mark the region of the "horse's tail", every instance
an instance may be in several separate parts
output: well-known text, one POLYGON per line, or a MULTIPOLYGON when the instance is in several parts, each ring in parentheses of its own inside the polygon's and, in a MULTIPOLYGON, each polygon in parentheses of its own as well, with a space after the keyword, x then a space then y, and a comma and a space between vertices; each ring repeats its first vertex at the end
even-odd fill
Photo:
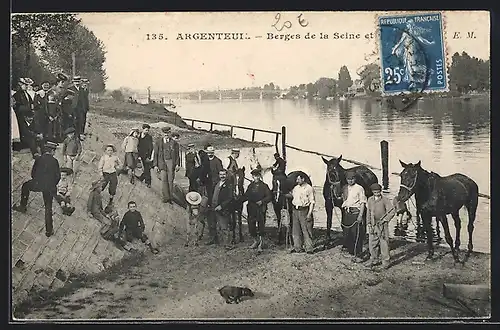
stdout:
POLYGON ((476 182, 471 179, 469 179, 468 186, 468 201, 466 205, 467 211, 468 209, 469 219, 469 225, 473 224, 474 221, 476 216, 477 206, 478 208, 479 194, 479 188, 476 182))

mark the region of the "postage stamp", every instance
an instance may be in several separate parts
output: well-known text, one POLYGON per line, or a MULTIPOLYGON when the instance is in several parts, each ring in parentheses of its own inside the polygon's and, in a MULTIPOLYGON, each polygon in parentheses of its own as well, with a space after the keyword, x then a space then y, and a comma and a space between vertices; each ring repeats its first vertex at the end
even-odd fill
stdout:
POLYGON ((404 15, 380 16, 378 19, 380 54, 382 85, 381 92, 387 95, 405 93, 442 92, 448 91, 448 76, 446 64, 445 41, 443 27, 443 18, 441 13, 432 13, 404 15))

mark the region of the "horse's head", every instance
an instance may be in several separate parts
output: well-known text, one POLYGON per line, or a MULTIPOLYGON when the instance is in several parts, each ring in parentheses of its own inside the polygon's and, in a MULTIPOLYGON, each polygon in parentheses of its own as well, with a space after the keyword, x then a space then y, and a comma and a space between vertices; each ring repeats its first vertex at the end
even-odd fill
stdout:
POLYGON ((327 165, 326 174, 326 179, 335 198, 340 198, 342 193, 342 186, 341 182, 345 180, 345 176, 344 169, 341 167, 340 162, 343 159, 341 154, 340 157, 327 160, 326 158, 322 157, 323 162, 327 165))
POLYGON ((397 197, 397 201, 402 202, 406 201, 415 193, 415 189, 417 184, 418 177, 422 170, 421 165, 421 161, 419 161, 415 164, 409 163, 408 165, 400 160, 400 163, 404 170, 400 174, 401 179, 400 188, 397 197))

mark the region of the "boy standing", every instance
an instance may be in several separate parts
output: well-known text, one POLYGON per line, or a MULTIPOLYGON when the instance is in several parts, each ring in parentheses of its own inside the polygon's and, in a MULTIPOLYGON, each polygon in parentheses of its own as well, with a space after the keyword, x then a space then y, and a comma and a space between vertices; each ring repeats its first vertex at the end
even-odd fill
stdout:
POLYGON ((149 247, 152 253, 156 254, 159 252, 158 249, 153 247, 146 234, 144 234, 145 226, 141 213, 136 209, 136 203, 133 201, 128 201, 128 211, 124 215, 120 224, 119 229, 119 237, 125 236, 124 237, 125 244, 127 242, 132 242, 135 238, 139 239, 149 247))
POLYGON ((62 152, 64 159, 66 167, 71 168, 73 173, 72 180, 73 183, 76 175, 75 166, 75 162, 82 153, 82 146, 79 138, 75 136, 75 128, 69 127, 63 132, 66 137, 64 141, 63 140, 62 152))
POLYGON ((382 187, 377 182, 370 187, 374 195, 370 197, 367 202, 367 227, 369 234, 369 239, 370 261, 368 267, 376 266, 380 263, 379 256, 381 253, 382 267, 386 270, 389 266, 390 258, 388 240, 389 242, 389 228, 388 223, 395 215, 395 209, 389 199, 381 194, 382 187))

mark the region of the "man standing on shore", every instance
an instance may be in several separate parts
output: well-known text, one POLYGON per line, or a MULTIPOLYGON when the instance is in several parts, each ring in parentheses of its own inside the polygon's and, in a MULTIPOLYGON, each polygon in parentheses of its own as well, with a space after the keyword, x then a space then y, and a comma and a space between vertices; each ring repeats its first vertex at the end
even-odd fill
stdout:
POLYGON ((216 184, 210 202, 212 215, 209 219, 209 231, 210 239, 207 245, 218 243, 222 244, 227 249, 231 249, 230 241, 231 241, 230 229, 231 209, 231 204, 233 200, 233 190, 231 184, 226 181, 227 177, 227 169, 221 169, 218 174, 219 180, 216 184))
POLYGON ((312 238, 313 222, 313 214, 312 214, 315 202, 314 191, 313 187, 306 182, 304 177, 300 174, 296 178, 297 185, 293 189, 291 193, 293 209, 292 214, 292 229, 293 245, 294 247, 291 251, 291 253, 299 253, 304 251, 309 254, 313 254, 314 247, 312 238))
POLYGON ((364 232, 363 216, 367 199, 363 187, 357 184, 355 178, 355 174, 352 172, 347 172, 346 176, 347 184, 344 188, 342 195, 343 199, 342 210, 342 225, 344 240, 342 250, 355 256, 354 262, 362 262, 361 256, 363 247, 364 232))
POLYGON ((219 173, 223 168, 222 162, 219 158, 215 156, 215 150, 213 146, 209 145, 206 149, 206 153, 208 157, 209 169, 210 169, 207 190, 209 201, 212 201, 212 196, 214 191, 214 187, 215 187, 219 180, 219 173))
POLYGON ((187 177, 189 181, 189 185, 188 192, 198 191, 198 185, 194 177, 196 169, 200 167, 200 162, 198 158, 199 157, 194 148, 194 144, 189 142, 187 151, 185 154, 185 177, 187 177))
POLYGON ((250 248, 254 249, 258 248, 258 252, 262 252, 262 237, 264 233, 266 212, 268 203, 272 200, 272 193, 267 184, 262 181, 261 171, 255 168, 251 173, 253 180, 248 187, 243 196, 242 202, 248 201, 247 205, 248 223, 249 231, 254 241, 250 248))
POLYGON ((162 127, 163 136, 156 141, 153 150, 153 165, 156 171, 161 174, 162 188, 162 199, 164 203, 172 203, 175 165, 173 164, 178 164, 179 154, 175 147, 175 142, 170 138, 171 127, 162 127))
POLYGON ((53 228, 52 207, 53 199, 57 192, 57 185, 59 182, 61 177, 59 164, 54 155, 57 144, 47 141, 44 147, 44 154, 36 159, 31 172, 31 179, 23 184, 21 190, 21 200, 19 205, 14 205, 13 209, 22 213, 26 213, 29 196, 31 191, 36 192, 42 192, 45 211, 45 220, 46 236, 49 237, 53 235, 53 228))
POLYGON ((151 170, 153 161, 152 159, 153 147, 154 149, 152 136, 149 133, 150 129, 150 125, 146 124, 142 124, 142 131, 139 137, 138 152, 140 158, 141 158, 143 166, 143 173, 140 179, 142 181, 144 181, 148 188, 151 188, 151 170))

